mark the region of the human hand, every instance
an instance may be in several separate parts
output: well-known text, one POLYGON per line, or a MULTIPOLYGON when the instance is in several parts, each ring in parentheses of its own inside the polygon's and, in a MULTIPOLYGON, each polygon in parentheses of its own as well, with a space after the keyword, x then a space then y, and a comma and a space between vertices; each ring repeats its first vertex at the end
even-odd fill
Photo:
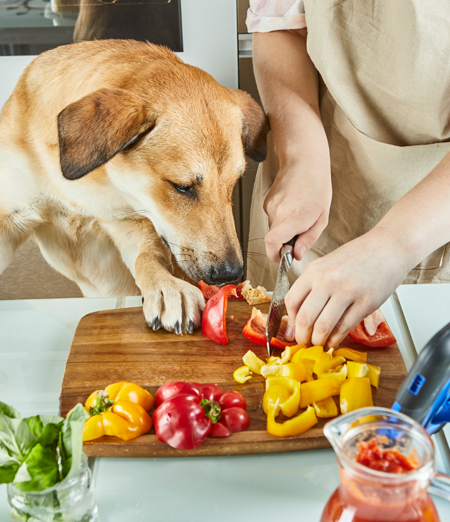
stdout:
POLYGON ((294 236, 298 235, 293 254, 296 260, 301 260, 305 252, 312 247, 328 223, 328 218, 331 201, 331 177, 329 166, 326 162, 325 165, 313 165, 305 164, 281 168, 264 202, 264 209, 268 216, 270 229, 265 238, 267 256, 271 261, 279 262, 280 258, 279 254, 283 244, 291 240, 294 236))
POLYGON ((396 240, 387 230, 374 230, 344 245, 327 255, 312 262, 294 284, 286 296, 285 300, 289 321, 285 336, 287 340, 294 340, 298 343, 302 343, 336 348, 346 336, 358 323, 375 310, 389 297, 408 273, 409 267, 406 253, 401 251, 396 240))

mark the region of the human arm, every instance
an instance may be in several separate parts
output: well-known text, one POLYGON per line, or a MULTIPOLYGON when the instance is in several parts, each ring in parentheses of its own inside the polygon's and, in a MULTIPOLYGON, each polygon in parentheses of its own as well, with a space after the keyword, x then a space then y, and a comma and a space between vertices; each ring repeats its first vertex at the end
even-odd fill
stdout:
POLYGON ((299 235, 294 251, 295 259, 301 259, 305 251, 313 245, 327 224, 331 198, 331 181, 329 149, 319 110, 318 87, 318 74, 306 51, 306 29, 266 32, 253 35, 253 58, 256 78, 260 95, 271 126, 279 157, 280 169, 264 203, 264 209, 268 215, 270 230, 265 239, 267 255, 273 261, 278 261, 282 244, 299 235))
POLYGON ((290 327, 295 327, 295 339, 299 342, 304 342, 332 347, 336 347, 354 326, 383 303, 392 293, 412 268, 432 252, 450 240, 450 154, 448 154, 425 178, 397 202, 374 228, 362 236, 349 242, 327 255, 311 263, 296 282, 286 297, 286 304, 290 319, 290 327))

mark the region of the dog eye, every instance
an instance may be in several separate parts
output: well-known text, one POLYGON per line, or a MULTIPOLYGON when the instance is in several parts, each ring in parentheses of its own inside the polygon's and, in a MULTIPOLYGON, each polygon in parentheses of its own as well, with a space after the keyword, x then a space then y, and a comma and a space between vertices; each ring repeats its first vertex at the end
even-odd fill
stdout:
POLYGON ((172 184, 172 185, 175 189, 178 192, 183 195, 187 196, 192 199, 196 198, 197 194, 196 193, 195 187, 192 185, 181 185, 173 183, 172 184))

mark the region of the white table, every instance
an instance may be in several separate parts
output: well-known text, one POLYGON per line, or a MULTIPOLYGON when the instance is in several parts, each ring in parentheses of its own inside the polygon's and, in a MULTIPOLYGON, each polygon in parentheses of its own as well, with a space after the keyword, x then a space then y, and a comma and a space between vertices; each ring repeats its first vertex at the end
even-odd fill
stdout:
MULTIPOLYGON (((94 470, 96 496, 101 522, 157 522, 250 521, 271 522, 284 519, 318 522, 324 505, 339 482, 337 465, 332 449, 285 454, 251 456, 172 459, 95 459, 94 470)), ((129 297, 119 303, 114 299, 66 299, 22 301, 0 301, 0 400, 12 405, 25 416, 41 413, 57 414, 64 365, 76 326, 81 317, 93 311, 139 305, 141 299, 129 297)), ((383 311, 397 339, 407 367, 411 365, 415 355, 413 343, 397 299, 391 298, 383 307, 383 311)), ((449 454, 445 442, 438 441, 437 468, 448 473, 449 454)), ((8 521, 6 486, 0 486, 0 521, 8 521)), ((442 522, 450 519, 450 503, 435 498, 442 522)), ((450 287, 439 285, 444 289, 450 294, 450 287)))

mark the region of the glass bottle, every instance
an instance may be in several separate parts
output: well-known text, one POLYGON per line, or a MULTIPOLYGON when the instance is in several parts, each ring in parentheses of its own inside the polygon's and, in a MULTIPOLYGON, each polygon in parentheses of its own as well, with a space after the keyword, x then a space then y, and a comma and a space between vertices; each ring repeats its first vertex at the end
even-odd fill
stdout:
POLYGON ((337 418, 327 423, 324 428, 324 433, 335 451, 339 466, 341 483, 329 500, 322 514, 321 522, 441 522, 429 491, 450 500, 450 478, 437 473, 434 468, 434 445, 429 435, 419 424, 407 416, 389 409, 371 407, 358 410, 337 418), (403 473, 387 473, 372 469, 355 462, 361 443, 367 443, 374 439, 383 449, 396 450, 409 458, 415 465, 415 470, 403 473))
POLYGON ((84 455, 79 470, 72 478, 63 481, 50 488, 35 492, 23 492, 16 488, 12 482, 8 484, 7 492, 10 511, 10 520, 14 522, 98 522, 97 506, 95 505, 92 475, 87 463, 87 459, 84 455))

